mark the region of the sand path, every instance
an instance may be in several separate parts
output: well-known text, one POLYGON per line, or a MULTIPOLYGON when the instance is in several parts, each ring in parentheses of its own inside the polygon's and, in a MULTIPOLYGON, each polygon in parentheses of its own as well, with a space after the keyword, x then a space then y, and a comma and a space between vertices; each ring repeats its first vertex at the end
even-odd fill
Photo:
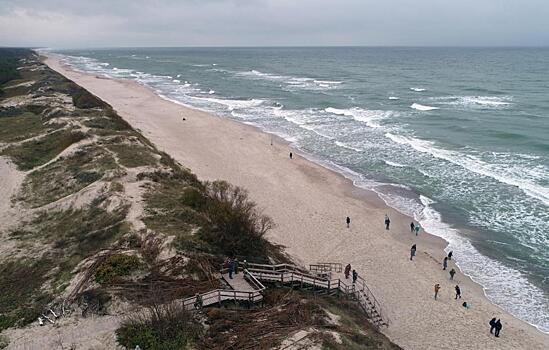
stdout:
POLYGON ((285 245, 289 253, 304 264, 326 261, 350 262, 365 279, 388 313, 392 324, 384 331, 393 341, 407 349, 549 349, 549 336, 504 312, 485 298, 480 287, 458 272, 456 280, 461 286, 463 298, 472 308, 466 311, 458 301, 454 301, 453 285, 440 265, 445 244, 441 239, 425 234, 417 238, 409 233, 409 219, 388 208, 372 193, 358 189, 341 176, 297 155, 291 161, 288 156, 290 150, 285 142, 274 138, 274 144, 269 143, 272 137, 251 127, 194 110, 161 99, 150 90, 133 82, 100 78, 68 69, 52 56, 45 62, 51 67, 112 105, 134 128, 138 129, 161 149, 189 168, 202 180, 223 179, 248 189, 252 197, 278 225, 268 236, 273 241, 285 245), (488 335, 488 321, 493 317, 501 317, 504 325, 501 338, 497 339, 488 335), (412 243, 418 244, 418 256, 412 263, 409 259, 409 249, 412 243), (392 229, 388 232, 382 227, 385 212, 392 218, 392 229), (441 283, 442 289, 438 301, 433 300, 433 287, 434 283, 441 283), (345 216, 350 216, 352 221, 350 230, 345 227, 345 216))

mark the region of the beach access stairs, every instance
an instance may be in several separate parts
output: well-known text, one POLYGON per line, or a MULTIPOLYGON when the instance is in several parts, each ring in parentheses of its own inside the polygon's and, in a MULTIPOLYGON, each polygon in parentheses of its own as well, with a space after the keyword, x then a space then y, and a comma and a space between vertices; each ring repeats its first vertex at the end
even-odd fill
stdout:
POLYGON ((263 293, 266 288, 263 283, 268 283, 277 287, 287 287, 310 290, 316 293, 342 296, 354 301, 376 328, 388 327, 390 322, 381 305, 368 287, 365 280, 359 276, 354 284, 342 275, 342 263, 319 263, 310 265, 308 270, 289 264, 269 264, 247 263, 238 274, 233 274, 232 279, 228 275, 228 268, 222 267, 220 271, 222 278, 229 288, 212 290, 183 300, 184 307, 190 310, 215 305, 221 306, 224 302, 231 301, 235 303, 246 303, 250 306, 263 301, 263 293))

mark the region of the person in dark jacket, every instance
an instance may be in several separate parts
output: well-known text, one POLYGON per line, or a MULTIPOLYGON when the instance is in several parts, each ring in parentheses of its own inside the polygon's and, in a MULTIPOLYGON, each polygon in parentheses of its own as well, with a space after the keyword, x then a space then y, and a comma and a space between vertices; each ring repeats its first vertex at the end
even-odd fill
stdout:
POLYGON ((358 272, 357 274, 356 270, 353 269, 352 273, 353 283, 353 285, 356 281, 358 277, 358 272))
POLYGON ((449 272, 450 276, 450 280, 453 280, 454 276, 456 273, 455 269, 452 268, 449 272))
POLYGON ((345 268, 344 275, 345 273, 345 278, 348 279, 351 271, 351 265, 349 264, 347 264, 345 268))
POLYGON ((410 256, 410 260, 413 260, 413 258, 416 254, 416 244, 415 244, 411 247, 410 256))
POLYGON ((443 260, 443 270, 447 270, 446 269, 448 265, 448 259, 446 256, 443 260))
POLYGON ((494 326, 495 330, 495 337, 499 337, 500 332, 502 328, 502 325, 500 319, 499 319, 495 322, 494 326))
POLYGON ((235 258, 234 261, 234 271, 235 275, 238 274, 240 265, 239 266, 239 262, 237 258, 235 258))
POLYGON ((455 294, 455 299, 459 299, 457 298, 461 299, 461 291, 459 286, 457 284, 455 287, 456 296, 455 294))
POLYGON ((385 221, 383 222, 385 222, 386 230, 389 230, 390 222, 389 216, 386 213, 385 217, 385 221))
POLYGON ((412 222, 411 221, 410 226, 411 232, 414 233, 415 227, 414 223, 412 222))
POLYGON ((495 317, 491 319, 489 323, 490 327, 490 333, 493 334, 493 331, 495 327, 496 319, 495 317))
POLYGON ((350 227, 350 223, 351 221, 350 217, 346 217, 346 221, 347 227, 348 229, 350 227))
POLYGON ((453 255, 453 251, 451 251, 447 254, 449 255, 447 256, 449 260, 452 260, 453 255))
POLYGON ((234 270, 234 263, 232 259, 230 258, 228 258, 227 261, 227 265, 229 277, 230 279, 234 278, 232 277, 234 270))

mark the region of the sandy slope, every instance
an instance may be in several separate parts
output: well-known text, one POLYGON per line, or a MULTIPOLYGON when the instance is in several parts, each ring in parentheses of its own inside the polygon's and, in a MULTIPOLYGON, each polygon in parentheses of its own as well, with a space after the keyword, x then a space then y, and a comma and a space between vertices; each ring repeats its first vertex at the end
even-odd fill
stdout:
POLYGON ((485 298, 480 287, 459 273, 456 279, 462 290, 463 300, 473 306, 467 311, 453 297, 453 285, 439 264, 443 256, 444 242, 438 238, 424 234, 417 238, 409 233, 409 219, 388 208, 371 193, 357 189, 346 179, 299 156, 289 160, 287 144, 275 138, 274 145, 270 144, 271 136, 244 125, 187 108, 161 99, 148 89, 133 82, 107 79, 72 71, 52 57, 47 60, 48 65, 111 104, 123 117, 159 147, 196 173, 202 179, 223 179, 248 189, 252 198, 276 221, 277 227, 270 234, 270 240, 287 246, 287 251, 303 263, 326 261, 350 262, 365 279, 388 313, 392 324, 385 332, 394 342, 408 349, 549 349, 549 336, 505 313, 485 298), (497 339, 488 335, 488 321, 493 317, 501 317, 504 325, 501 338, 497 339), (414 243, 418 244, 418 257, 413 263, 409 259, 409 247, 414 243), (393 220, 390 232, 383 229, 383 217, 387 212, 393 220), (433 286, 436 282, 443 286, 438 301, 433 300, 433 286), (345 216, 352 217, 351 229, 345 227, 345 216))

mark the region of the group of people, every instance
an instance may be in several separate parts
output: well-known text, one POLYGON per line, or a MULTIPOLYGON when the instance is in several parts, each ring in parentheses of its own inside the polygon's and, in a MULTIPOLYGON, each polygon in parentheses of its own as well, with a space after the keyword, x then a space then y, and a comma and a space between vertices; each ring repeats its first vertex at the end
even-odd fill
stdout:
MULTIPOLYGON (((233 279, 233 274, 235 275, 239 273, 240 263, 236 256, 233 260, 230 256, 228 259, 227 257, 226 265, 228 270, 228 274, 230 279, 233 279)), ((245 270, 247 267, 247 261, 245 260, 243 261, 244 267, 245 270)))
POLYGON ((352 268, 350 264, 347 264, 344 271, 345 278, 348 279, 351 273, 351 268, 352 270, 352 278, 353 284, 357 282, 356 281, 358 277, 358 273, 353 269, 352 268))
POLYGON ((419 223, 414 224, 413 220, 410 224, 411 233, 415 233, 417 237, 419 232, 421 228, 421 227, 419 223))

